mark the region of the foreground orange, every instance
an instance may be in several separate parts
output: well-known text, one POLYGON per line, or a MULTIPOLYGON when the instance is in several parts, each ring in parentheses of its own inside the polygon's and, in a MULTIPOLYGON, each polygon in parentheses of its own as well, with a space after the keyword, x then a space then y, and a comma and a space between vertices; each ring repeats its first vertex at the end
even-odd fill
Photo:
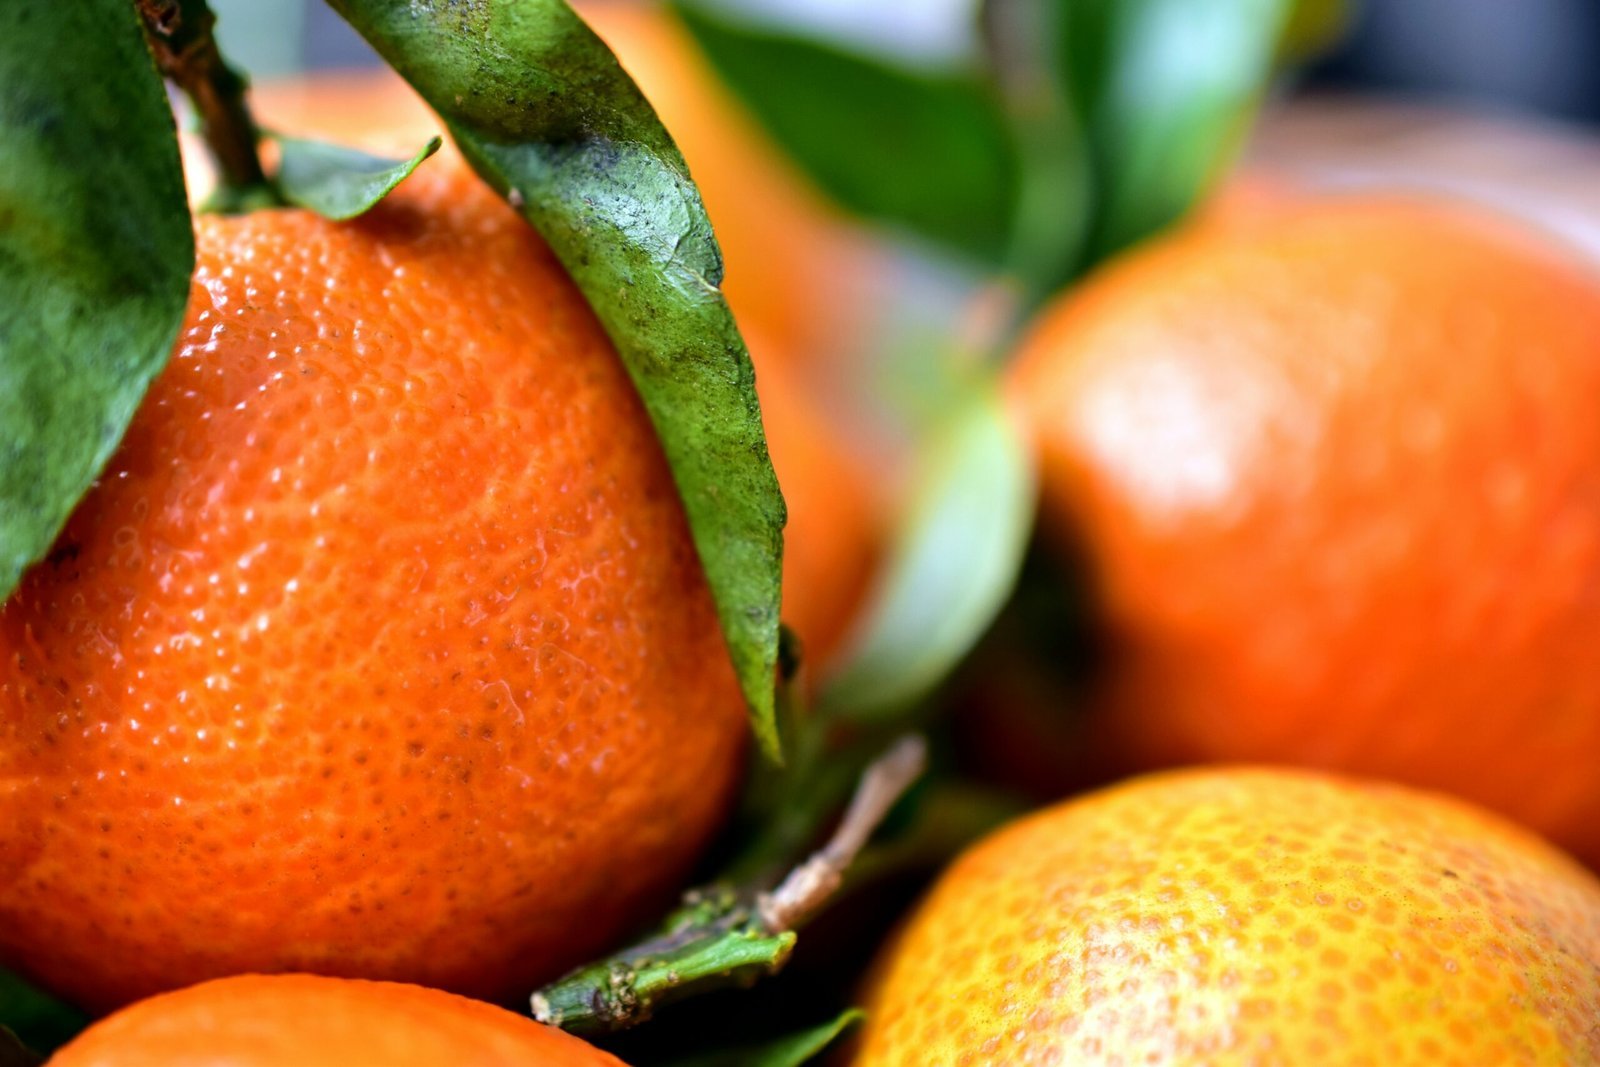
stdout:
POLYGON ((198 273, 181 342, 100 482, 0 614, 0 956, 68 997, 99 1008, 226 973, 291 970, 408 980, 494 998, 513 998, 605 946, 669 898, 724 814, 740 773, 745 732, 742 703, 671 477, 638 398, 597 322, 543 244, 487 188, 439 158, 358 223, 338 226, 294 210, 198 221, 198 273))
MULTIPOLYGON (((880 535, 879 502, 832 404, 841 385, 831 378, 827 362, 840 359, 862 326, 858 292, 864 265, 863 240, 823 202, 716 83, 685 33, 658 7, 616 2, 593 2, 579 7, 645 89, 679 144, 705 197, 727 265, 726 292, 752 352, 772 457, 789 509, 784 575, 784 619, 801 637, 810 664, 821 670, 839 648, 864 594, 880 535)), ((385 68, 368 71, 330 72, 260 85, 252 102, 263 126, 305 136, 317 136, 403 155, 440 130, 439 121, 399 77, 385 68)), ((191 150, 190 170, 205 171, 204 157, 191 150)))
POLYGON ((942 1067, 959 1064, 1207 1065, 1600 1063, 1600 881, 1521 828, 1444 797, 1304 773, 1236 769, 1156 775, 1038 813, 994 834, 957 861, 919 908, 878 969, 857 1067, 942 1067))
POLYGON ((1050 311, 1026 344, 1011 385, 1042 447, 1047 516, 1088 562, 1107 622, 1108 654, 1099 701, 1114 755, 1147 764, 1209 760, 1284 761, 1357 771, 1453 791, 1511 814, 1591 860, 1600 860, 1600 781, 1590 756, 1600 749, 1600 672, 1591 669, 1600 638, 1600 280, 1550 240, 1480 211, 1404 199, 1308 197, 1237 226, 1214 226, 1160 242, 1115 264, 1050 311))
POLYGON ((95 1025, 54 1056, 51 1067, 464 1067, 621 1067, 620 1061, 566 1034, 493 1006, 435 990, 400 984, 288 975, 222 979, 142 1001, 95 1025))

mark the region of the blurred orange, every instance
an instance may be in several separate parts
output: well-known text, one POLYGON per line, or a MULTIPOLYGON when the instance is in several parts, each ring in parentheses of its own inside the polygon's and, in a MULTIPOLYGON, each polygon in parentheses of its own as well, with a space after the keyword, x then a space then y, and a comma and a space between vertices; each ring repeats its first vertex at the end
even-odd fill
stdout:
POLYGON ((225 978, 142 1001, 96 1024, 56 1054, 49 1063, 56 1067, 416 1067, 623 1067, 617 1059, 571 1036, 500 1008, 436 990, 401 984, 285 975, 225 978))
POLYGON ((1486 212, 1440 202, 1371 197, 1317 197, 1242 226, 1213 228, 1156 242, 1112 265, 1046 313, 1026 343, 1010 384, 1042 448, 1046 515, 1087 557, 1108 625, 1109 656, 1097 701, 1116 756, 1144 764, 1245 758, 1343 768, 1451 790, 1512 814, 1592 860, 1600 859, 1600 781, 1589 758, 1600 746, 1600 479, 1600 281, 1553 241, 1486 212))

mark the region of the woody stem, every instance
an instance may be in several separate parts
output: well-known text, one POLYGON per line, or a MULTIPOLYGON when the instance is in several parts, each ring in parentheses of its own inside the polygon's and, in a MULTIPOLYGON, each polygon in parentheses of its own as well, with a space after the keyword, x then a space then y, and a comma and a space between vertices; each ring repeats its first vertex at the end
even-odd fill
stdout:
POLYGON ((163 75, 180 88, 194 105, 203 137, 217 168, 220 183, 216 200, 225 211, 278 201, 257 152, 258 131, 246 105, 246 79, 225 62, 214 37, 215 16, 204 0, 136 0, 156 62, 163 75))

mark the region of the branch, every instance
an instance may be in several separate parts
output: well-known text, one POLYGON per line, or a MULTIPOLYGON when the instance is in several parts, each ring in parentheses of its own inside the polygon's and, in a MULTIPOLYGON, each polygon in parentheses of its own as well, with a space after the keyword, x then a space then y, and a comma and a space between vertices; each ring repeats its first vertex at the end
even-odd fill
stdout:
POLYGON ((245 101, 246 80, 224 61, 214 38, 215 16, 204 0, 136 0, 154 57, 162 74, 182 90, 195 107, 203 137, 218 170, 219 184, 214 199, 222 211, 281 203, 265 173, 257 151, 258 132, 245 101))
POLYGON ((534 1019, 578 1033, 598 1033, 624 1029, 646 1021, 660 1003, 719 988, 748 985, 782 968, 796 943, 796 929, 817 913, 843 882, 844 873, 892 806, 925 770, 927 745, 920 736, 903 737, 867 769, 840 824, 825 846, 792 871, 771 893, 721 886, 692 891, 655 936, 612 956, 580 968, 533 995, 531 1005, 534 1019))

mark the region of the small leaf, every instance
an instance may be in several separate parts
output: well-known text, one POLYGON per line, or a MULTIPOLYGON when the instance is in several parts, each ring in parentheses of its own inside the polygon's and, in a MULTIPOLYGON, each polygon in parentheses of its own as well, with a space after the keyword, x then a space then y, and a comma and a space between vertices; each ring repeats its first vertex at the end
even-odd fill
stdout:
POLYGON ((857 721, 882 720, 904 710, 929 694, 970 650, 994 620, 1014 586, 1025 552, 1033 517, 1035 481, 1029 450, 1011 421, 995 389, 981 382, 952 410, 932 438, 921 462, 920 486, 850 656, 822 694, 821 702, 829 711, 857 721))
POLYGON ((1048 0, 1064 11, 1061 65, 1069 78, 1093 152, 1098 194, 1098 226, 1090 247, 1095 259, 1105 257, 1170 224, 1187 211, 1233 159, 1267 85, 1291 0, 1048 0))
POLYGON ((677 483, 759 740, 774 757, 779 749, 774 717, 783 503, 767 452, 748 354, 719 288, 723 264, 699 195, 671 138, 612 54, 562 0, 462 4, 447 0, 329 0, 439 113, 469 162, 542 234, 587 298, 615 344, 650 414, 677 483))
POLYGON ((25 568, 47 551, 69 514, 116 448, 148 385, 166 362, 181 326, 195 256, 173 117, 134 5, 125 0, 76 0, 70 3, 0 3, 0 289, 0 598, 11 594, 25 568))
POLYGON ((395 160, 374 156, 345 146, 274 135, 281 152, 276 182, 286 201, 334 221, 345 221, 359 216, 372 208, 441 146, 441 138, 433 137, 409 160, 395 160))
MULTIPOLYGON (((82 1013, 54 999, 8 971, 0 970, 0 1025, 11 1032, 25 1047, 45 1053, 51 1052, 71 1039, 87 1025, 89 1020, 82 1013)), ((0 1055, 0 1064, 6 1063, 0 1055)))
POLYGON ((985 261, 998 262, 1006 251, 1013 207, 1016 164, 998 102, 977 74, 931 74, 904 69, 818 42, 737 25, 709 13, 703 4, 681 1, 675 7, 717 71, 803 168, 841 205, 862 215, 891 223, 985 261))
POLYGON ((674 1061, 667 1067, 800 1067, 813 1061, 837 1041, 845 1032, 865 1018, 865 1012, 850 1008, 831 1021, 781 1038, 757 1047, 747 1047, 711 1053, 674 1061))

